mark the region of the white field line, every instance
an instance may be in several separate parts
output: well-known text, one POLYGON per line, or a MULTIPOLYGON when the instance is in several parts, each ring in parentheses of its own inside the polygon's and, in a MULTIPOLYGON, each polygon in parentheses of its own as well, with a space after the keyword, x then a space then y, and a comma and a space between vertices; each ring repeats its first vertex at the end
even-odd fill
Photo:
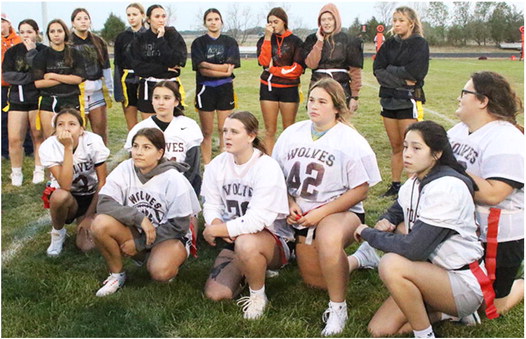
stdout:
MULTIPOLYGON (((29 241, 45 227, 47 227, 51 224, 51 220, 48 212, 41 216, 36 220, 22 226, 24 230, 21 235, 16 237, 7 248, 6 250, 2 251, 1 258, 2 256, 2 265, 8 264, 29 241)), ((108 171, 110 171, 126 158, 128 152, 123 148, 114 155, 112 159, 108 164, 108 171)))
MULTIPOLYGON (((426 108, 424 108, 424 111, 432 114, 437 116, 442 119, 454 125, 455 124, 459 121, 454 120, 439 112, 426 108)), ((366 86, 371 88, 378 89, 379 86, 370 84, 371 83, 362 82, 362 84, 366 86)))

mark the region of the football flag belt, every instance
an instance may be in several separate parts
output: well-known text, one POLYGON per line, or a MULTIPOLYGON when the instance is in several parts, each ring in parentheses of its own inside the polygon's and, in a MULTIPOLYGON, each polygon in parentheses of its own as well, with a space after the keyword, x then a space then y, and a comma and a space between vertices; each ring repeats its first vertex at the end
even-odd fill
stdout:
POLYGON ((130 69, 124 69, 123 72, 123 74, 121 78, 121 83, 123 91, 124 98, 124 102, 123 103, 124 107, 128 107, 129 103, 129 97, 128 97, 126 81, 128 74, 133 74, 134 72, 134 70, 130 69))

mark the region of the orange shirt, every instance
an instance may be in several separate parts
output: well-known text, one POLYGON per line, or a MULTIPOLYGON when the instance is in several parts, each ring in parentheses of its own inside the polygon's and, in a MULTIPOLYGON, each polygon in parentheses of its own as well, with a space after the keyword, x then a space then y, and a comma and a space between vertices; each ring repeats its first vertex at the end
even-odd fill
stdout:
MULTIPOLYGON (((2 46, 1 53, 2 51, 1 58, 3 62, 4 55, 7 50, 8 49, 13 46, 17 44, 22 42, 22 39, 16 33, 12 28, 10 28, 10 32, 8 36, 7 37, 3 36, 2 37, 2 46)), ((4 86, 10 86, 10 84, 2 80, 1 82, 3 87, 4 86)))

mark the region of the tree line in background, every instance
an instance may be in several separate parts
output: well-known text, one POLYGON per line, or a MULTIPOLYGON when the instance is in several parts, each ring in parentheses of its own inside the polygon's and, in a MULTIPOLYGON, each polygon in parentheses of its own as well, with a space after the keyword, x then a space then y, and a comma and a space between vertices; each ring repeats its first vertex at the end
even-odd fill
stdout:
MULTIPOLYGON (((424 34, 430 45, 439 46, 445 45, 460 46, 475 44, 479 46, 496 45, 505 42, 516 42, 522 39, 518 28, 524 24, 524 13, 515 6, 504 2, 453 2, 450 6, 443 2, 419 2, 408 5, 420 13, 424 29, 424 34)), ((261 25, 253 25, 264 19, 271 8, 277 6, 281 6, 290 14, 289 25, 293 30, 295 34, 303 39, 308 35, 316 31, 316 27, 312 29, 312 23, 305 23, 303 18, 295 18, 290 10, 290 2, 279 5, 268 3, 262 14, 257 12, 251 5, 237 2, 232 4, 224 15, 224 33, 236 39, 240 45, 244 45, 250 36, 262 36, 265 28, 261 25)), ((387 32, 391 27, 391 16, 395 8, 401 5, 395 2, 378 2, 374 7, 379 16, 374 16, 365 22, 361 22, 356 18, 351 26, 343 29, 352 35, 360 36, 365 41, 372 42, 376 34, 376 27, 381 24, 385 26, 387 32)), ((112 45, 117 35, 125 29, 126 24, 117 16, 111 12, 100 34, 108 42, 112 45)), ((183 34, 194 35, 204 35, 205 29, 202 24, 202 15, 206 9, 200 9, 195 13, 196 25, 194 30, 179 31, 183 34)), ((175 10, 171 4, 165 7, 170 18, 169 22, 175 22, 175 10)))

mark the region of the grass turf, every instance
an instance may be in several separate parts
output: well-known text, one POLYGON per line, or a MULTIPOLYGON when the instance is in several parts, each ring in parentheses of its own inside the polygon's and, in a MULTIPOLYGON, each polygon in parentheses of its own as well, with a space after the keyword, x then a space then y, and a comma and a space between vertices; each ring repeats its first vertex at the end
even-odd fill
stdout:
MULTIPOLYGON (((199 240, 199 259, 190 258, 184 265, 175 281, 169 284, 153 283, 144 267, 139 268, 130 262, 124 263, 129 277, 123 290, 107 298, 97 298, 94 294, 100 283, 108 275, 104 260, 97 251, 84 255, 74 247, 74 236, 68 237, 63 254, 57 259, 48 258, 45 253, 49 240, 50 225, 47 211, 43 209, 40 198, 44 185, 31 185, 33 159, 26 156, 24 163, 24 186, 17 188, 10 186, 10 162, 2 159, 2 337, 318 337, 322 328, 321 315, 329 301, 326 292, 307 287, 302 283, 296 265, 292 264, 281 270, 279 276, 268 280, 266 288, 270 303, 264 317, 256 322, 243 320, 241 311, 233 301, 213 302, 204 298, 202 291, 209 270, 218 251, 199 240)), ((424 108, 437 113, 426 113, 426 119, 439 122, 449 129, 457 120, 454 114, 457 104, 456 98, 472 72, 480 70, 492 70, 505 75, 522 98, 524 91, 524 67, 522 62, 502 60, 433 59, 424 85, 428 101, 424 108)), ((377 83, 372 74, 372 61, 366 60, 363 75, 364 85, 360 95, 360 108, 352 122, 367 139, 376 153, 384 181, 371 189, 365 205, 369 226, 389 206, 392 200, 379 197, 389 185, 389 144, 379 114, 377 83)), ((358 271, 353 274, 348 285, 349 321, 341 337, 368 337, 367 323, 388 294, 375 271, 358 271)), ((493 321, 484 321, 480 327, 466 327, 445 323, 435 325, 437 334, 444 337, 524 337, 524 307, 522 303, 505 316, 493 321)), ((235 90, 239 98, 239 109, 249 110, 259 117, 262 132, 263 127, 258 98, 260 68, 254 59, 244 59, 240 69, 236 70, 235 90)), ((113 159, 122 148, 127 132, 120 104, 116 102, 108 112, 110 147, 113 159)), ((187 115, 198 120, 192 105, 195 87, 195 76, 188 64, 182 73, 181 78, 187 92, 187 115)), ((303 77, 303 94, 307 94, 310 70, 303 77)), ((306 119, 305 103, 301 103, 297 120, 306 119)), ((68 232, 74 234, 74 225, 69 225, 68 232)), ((352 252, 357 246, 353 245, 347 251, 352 252)), ((214 154, 220 153, 215 145, 214 154)))

